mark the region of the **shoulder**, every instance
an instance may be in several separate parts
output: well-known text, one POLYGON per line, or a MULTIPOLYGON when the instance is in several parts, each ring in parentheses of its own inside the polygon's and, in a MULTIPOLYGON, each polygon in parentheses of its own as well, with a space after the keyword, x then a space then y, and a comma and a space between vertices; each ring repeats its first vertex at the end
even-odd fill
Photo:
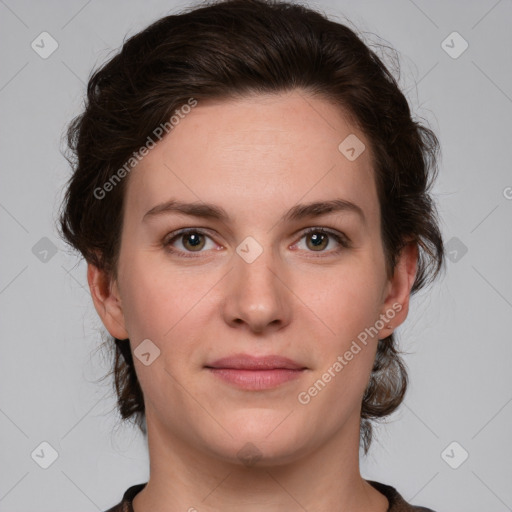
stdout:
POLYGON ((147 482, 145 483, 137 484, 130 487, 126 490, 123 496, 121 501, 116 505, 106 511, 107 512, 133 512, 132 501, 136 494, 142 490, 146 486, 147 482))
POLYGON ((371 485, 387 498, 389 502, 389 507, 387 512, 436 512, 431 509, 425 507, 412 505, 403 498, 394 487, 376 481, 366 480, 371 485))

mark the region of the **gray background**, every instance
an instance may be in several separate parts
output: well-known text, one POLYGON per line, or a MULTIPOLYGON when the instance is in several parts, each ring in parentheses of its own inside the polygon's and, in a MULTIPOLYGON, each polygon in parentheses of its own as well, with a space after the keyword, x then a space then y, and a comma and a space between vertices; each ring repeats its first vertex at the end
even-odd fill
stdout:
MULTIPOLYGON (((310 3, 343 20, 345 15, 370 41, 378 41, 373 32, 400 52, 402 71, 400 82, 415 112, 437 132, 442 144, 441 174, 435 189, 450 258, 445 277, 413 300, 411 314, 399 333, 412 383, 403 406, 379 428, 369 456, 362 460, 362 476, 396 486, 406 500, 443 512, 512 511, 512 397, 510 320, 512 311, 511 253, 512 185, 511 159, 512 69, 512 1, 332 1, 310 3), (456 30, 470 46, 455 59, 444 50, 459 53, 462 39, 444 40, 456 30), (470 455, 461 465, 463 449, 470 455)), ((110 379, 98 381, 109 369, 109 355, 99 350, 102 327, 92 305, 86 283, 85 265, 66 248, 53 229, 69 167, 60 152, 65 125, 80 110, 85 83, 92 68, 104 62, 121 44, 125 35, 132 35, 159 17, 189 4, 170 1, 0 1, 0 130, 2 186, 0 190, 1 261, 0 292, 2 350, 0 400, 0 511, 103 511, 119 501, 126 487, 148 480, 148 459, 144 439, 133 426, 119 426, 110 379), (54 53, 44 60, 30 45, 46 30, 60 45, 54 53), (39 445, 46 440, 59 455, 47 470, 39 466, 51 451, 39 445)))

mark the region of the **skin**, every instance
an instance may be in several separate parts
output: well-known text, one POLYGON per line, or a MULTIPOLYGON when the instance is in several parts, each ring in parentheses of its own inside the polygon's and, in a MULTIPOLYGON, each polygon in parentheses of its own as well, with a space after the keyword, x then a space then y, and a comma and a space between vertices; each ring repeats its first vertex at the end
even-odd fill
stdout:
POLYGON ((133 502, 135 512, 154 510, 251 511, 319 511, 386 512, 389 501, 361 477, 359 469, 359 429, 361 401, 368 382, 379 338, 384 338, 406 319, 417 259, 417 246, 406 245, 391 278, 387 275, 380 229, 380 212, 368 140, 332 103, 297 90, 283 94, 257 95, 235 100, 202 101, 133 169, 128 180, 117 281, 89 263, 88 280, 96 309, 111 336, 130 340, 132 351, 147 338, 159 348, 161 354, 148 367, 134 357, 137 374, 145 397, 150 463, 150 481, 133 502), (300 377, 271 390, 255 391, 241 390, 211 374, 204 366, 216 359, 240 352, 257 356, 275 354, 291 358, 307 368, 300 377), (298 402, 298 393, 308 390, 349 347, 356 338, 396 304, 401 309, 306 406, 298 402), (226 222, 171 213, 142 219, 148 210, 170 199, 213 203, 225 209, 231 218, 226 222), (279 223, 281 216, 296 204, 342 198, 361 207, 365 221, 352 211, 335 212, 318 218, 279 223), (318 249, 304 229, 321 226, 349 237, 351 246, 346 249, 329 236, 318 249), (185 235, 172 240, 175 255, 164 248, 168 235, 182 228, 208 229, 197 249, 185 235), (355 161, 349 161, 337 147, 351 133, 365 143, 366 149, 355 161), (254 262, 248 264, 235 250, 250 235, 264 250, 254 262), (236 454, 248 443, 255 445, 260 458, 250 466, 236 454))

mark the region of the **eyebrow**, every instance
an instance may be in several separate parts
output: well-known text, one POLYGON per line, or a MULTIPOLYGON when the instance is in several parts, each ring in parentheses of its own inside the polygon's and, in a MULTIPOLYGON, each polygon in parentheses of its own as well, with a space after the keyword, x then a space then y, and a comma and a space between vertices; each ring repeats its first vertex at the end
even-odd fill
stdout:
MULTIPOLYGON (((195 217, 207 219, 215 219, 227 223, 230 219, 228 214, 222 207, 209 203, 200 202, 188 203, 170 199, 171 200, 157 205, 145 213, 142 220, 144 221, 161 215, 173 213, 179 213, 195 217)), ((365 224, 366 220, 363 210, 356 204, 343 199, 334 199, 325 201, 317 201, 304 204, 295 205, 281 217, 280 222, 288 222, 317 217, 336 212, 352 212, 357 214, 365 224)))

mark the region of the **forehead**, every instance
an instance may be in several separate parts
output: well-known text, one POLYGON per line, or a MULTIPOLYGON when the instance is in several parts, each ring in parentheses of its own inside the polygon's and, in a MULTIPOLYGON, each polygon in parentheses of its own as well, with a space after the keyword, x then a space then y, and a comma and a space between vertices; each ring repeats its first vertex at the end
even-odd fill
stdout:
POLYGON ((250 96, 243 99, 199 102, 136 166, 130 174, 126 200, 130 207, 129 211, 138 212, 140 217, 157 204, 176 197, 183 201, 216 203, 237 215, 251 215, 255 212, 281 216, 283 209, 295 203, 340 198, 355 202, 370 216, 378 214, 378 204, 371 161, 369 143, 362 132, 345 116, 340 108, 325 100, 309 96, 304 92, 294 91, 289 93, 250 96), (361 153, 354 159, 347 158, 347 147, 361 153))

